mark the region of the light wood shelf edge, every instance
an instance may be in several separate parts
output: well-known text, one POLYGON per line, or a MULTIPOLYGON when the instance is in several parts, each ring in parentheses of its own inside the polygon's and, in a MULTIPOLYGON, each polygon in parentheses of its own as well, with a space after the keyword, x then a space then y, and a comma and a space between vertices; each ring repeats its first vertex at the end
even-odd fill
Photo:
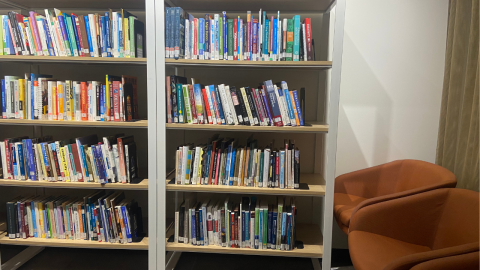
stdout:
POLYGON ((289 251, 274 250, 268 249, 264 250, 244 248, 233 248, 221 247, 213 245, 205 246, 194 246, 190 244, 187 244, 168 242, 168 238, 174 233, 174 226, 171 226, 166 234, 165 247, 166 251, 194 252, 207 253, 235 254, 252 255, 273 256, 290 257, 322 258, 323 254, 323 237, 318 226, 313 224, 299 224, 296 229, 297 233, 297 240, 303 241, 304 247, 303 249, 296 249, 289 251))
POLYGON ((328 132, 328 124, 312 123, 308 123, 304 126, 298 126, 294 127, 288 126, 281 127, 271 126, 257 126, 235 125, 224 125, 202 124, 188 124, 170 123, 166 123, 166 129, 196 130, 207 130, 230 131, 253 131, 272 132, 295 133, 309 133, 328 132))
POLYGON ((84 248, 105 249, 115 249, 138 250, 148 250, 148 237, 144 237, 141 241, 137 243, 133 243, 125 244, 104 242, 81 240, 53 239, 38 238, 34 238, 20 239, 21 238, 12 239, 8 238, 7 232, 3 232, 5 233, 0 234, 0 244, 11 245, 41 246, 52 247, 84 248))
POLYGON ((140 128, 144 128, 148 127, 148 120, 140 120, 132 122, 125 122, 103 121, 67 121, 45 120, 39 120, 17 119, 0 119, 0 125, 31 125, 54 126, 69 126, 92 127, 118 127, 133 128, 137 127, 140 128))
POLYGON ((165 59, 165 64, 175 66, 175 65, 182 66, 207 66, 234 67, 238 66, 253 67, 277 67, 300 68, 328 69, 332 67, 332 61, 251 61, 219 60, 206 60, 184 59, 169 59, 165 59))
POLYGON ((91 182, 59 182, 37 181, 26 180, 24 181, 20 180, 0 179, 0 186, 16 186, 33 187, 56 188, 65 188, 88 189, 107 189, 130 190, 148 190, 148 179, 143 179, 140 183, 136 184, 111 183, 103 184, 91 182))
POLYGON ((104 64, 110 64, 108 63, 116 64, 120 63, 125 64, 131 64, 146 65, 146 58, 124 58, 102 57, 76 57, 54 56, 36 56, 14 55, 0 55, 0 61, 9 61, 16 62, 14 61, 23 62, 52 62, 75 63, 81 63, 104 64))
POLYGON ((232 193, 241 194, 253 194, 276 195, 306 196, 324 196, 326 191, 325 181, 321 175, 322 174, 312 174, 302 173, 300 179, 301 185, 301 189, 291 189, 269 188, 248 187, 242 186, 207 185, 185 185, 169 184, 175 175, 174 170, 167 175, 166 184, 166 191, 173 191, 196 192, 232 193))

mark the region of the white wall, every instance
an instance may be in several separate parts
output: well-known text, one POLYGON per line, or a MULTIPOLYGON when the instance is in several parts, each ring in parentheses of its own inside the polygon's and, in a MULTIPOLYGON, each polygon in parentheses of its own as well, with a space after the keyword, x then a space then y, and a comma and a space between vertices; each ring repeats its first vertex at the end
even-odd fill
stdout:
MULTIPOLYGON (((399 159, 417 159, 434 162, 436 150, 444 70, 448 11, 448 0, 348 0, 346 7, 341 85, 336 170, 337 175, 399 159)), ((335 224, 333 248, 346 247, 346 238, 335 224)))

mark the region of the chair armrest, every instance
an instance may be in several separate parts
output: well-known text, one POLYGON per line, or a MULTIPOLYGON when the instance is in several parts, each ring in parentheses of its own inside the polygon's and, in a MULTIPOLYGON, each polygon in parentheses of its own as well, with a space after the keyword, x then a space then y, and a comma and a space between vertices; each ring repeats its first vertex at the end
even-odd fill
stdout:
POLYGON ((388 194, 392 192, 398 178, 398 174, 403 160, 399 160, 388 163, 364 169, 348 173, 338 176, 335 180, 335 193, 342 193, 349 194, 365 198, 371 198, 388 194), (393 189, 389 192, 388 192, 389 189, 393 189))
MULTIPOLYGON (((425 252, 408 255, 395 260, 388 264, 383 270, 409 270, 416 265, 425 262, 432 260, 448 257, 471 253, 479 251, 479 242, 475 242, 477 243, 473 243, 457 246, 425 252)), ((458 269, 465 269, 463 268, 455 268, 458 269)))
POLYGON ((431 247, 433 242, 435 230, 443 207, 444 200, 448 193, 448 189, 439 189, 390 200, 365 206, 358 209, 351 219, 349 227, 350 232, 357 231, 364 231, 381 235, 406 242, 419 245, 431 247))

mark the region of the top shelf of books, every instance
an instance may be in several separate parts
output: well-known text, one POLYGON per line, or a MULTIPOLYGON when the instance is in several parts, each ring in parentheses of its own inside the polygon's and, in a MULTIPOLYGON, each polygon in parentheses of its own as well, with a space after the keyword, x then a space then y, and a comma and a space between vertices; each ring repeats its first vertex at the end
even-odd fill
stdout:
POLYGON ((80 1, 72 0, 41 0, 43 1, 35 0, 10 0, 9 3, 4 3, 7 1, 0 1, 0 8, 9 8, 17 6, 21 7, 25 7, 34 9, 53 8, 75 8, 104 9, 108 9, 121 8, 133 10, 145 10, 145 0, 84 0, 80 1))
MULTIPOLYGON (((218 11, 243 11, 247 9, 250 10, 257 10, 262 9, 268 11, 286 10, 293 11, 301 11, 320 12, 325 11, 329 8, 333 1, 331 0, 244 0, 240 1, 236 0, 205 0, 201 1, 197 0, 170 0, 165 3, 171 2, 175 6, 181 7, 187 11, 211 11, 209 12, 218 11)), ((34 0, 23 0, 26 1, 36 1, 34 0)))

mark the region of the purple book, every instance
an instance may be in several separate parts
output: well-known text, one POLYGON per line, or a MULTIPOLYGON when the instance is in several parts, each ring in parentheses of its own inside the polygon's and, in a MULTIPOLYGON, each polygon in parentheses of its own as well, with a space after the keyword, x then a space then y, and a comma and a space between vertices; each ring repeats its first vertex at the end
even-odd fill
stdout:
POLYGON ((36 18, 36 14, 34 11, 30 11, 29 14, 30 14, 31 24, 33 29, 34 37, 36 42, 37 50, 37 55, 43 55, 42 46, 38 31, 37 27, 36 18))
POLYGON ((273 126, 274 124, 273 119, 271 114, 269 105, 266 93, 264 89, 262 87, 261 92, 262 96, 265 107, 269 120, 270 126, 273 126))
POLYGON ((58 16, 57 18, 60 26, 60 30, 63 38, 62 42, 64 43, 64 46, 68 56, 72 56, 73 55, 70 49, 70 47, 68 41, 67 31, 65 25, 64 17, 62 16, 58 16))

